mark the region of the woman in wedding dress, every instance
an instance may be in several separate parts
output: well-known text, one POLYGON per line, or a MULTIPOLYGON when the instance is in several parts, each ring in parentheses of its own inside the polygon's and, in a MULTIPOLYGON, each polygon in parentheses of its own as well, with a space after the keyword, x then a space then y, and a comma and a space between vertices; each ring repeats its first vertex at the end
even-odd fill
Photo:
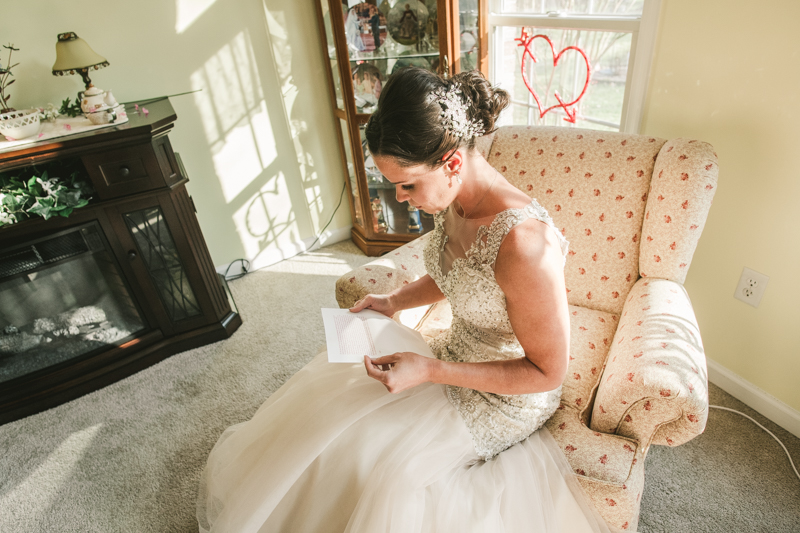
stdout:
POLYGON ((213 448, 201 480, 197 514, 201 532, 239 532, 480 533, 609 531, 582 492, 562 452, 542 425, 557 409, 569 358, 569 321, 563 271, 568 244, 543 208, 503 178, 475 149, 475 138, 494 130, 497 117, 510 100, 506 92, 492 87, 478 72, 463 73, 446 80, 426 70, 410 67, 396 72, 385 85, 365 132, 369 148, 380 171, 395 187, 398 199, 437 215, 423 255, 428 275, 387 295, 366 295, 351 311, 368 308, 391 316, 398 311, 448 299, 453 311, 452 327, 430 343, 435 359, 407 352, 374 359, 365 356, 363 365, 329 364, 323 351, 260 406, 251 420, 228 428, 213 448))

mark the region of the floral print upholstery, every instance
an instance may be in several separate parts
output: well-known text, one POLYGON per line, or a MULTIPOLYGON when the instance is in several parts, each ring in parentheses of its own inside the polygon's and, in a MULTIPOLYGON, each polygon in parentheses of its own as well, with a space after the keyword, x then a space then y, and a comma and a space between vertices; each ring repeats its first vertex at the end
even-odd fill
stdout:
POLYGON ((564 270, 569 304, 619 314, 629 291, 638 278, 640 239, 650 183, 656 157, 665 141, 652 137, 599 131, 541 127, 509 126, 496 131, 488 160, 511 182, 539 202, 548 212, 570 243, 570 255, 564 270))
POLYGON ((644 484, 644 451, 636 440, 620 436, 593 431, 584 425, 578 410, 568 407, 563 403, 545 425, 558 444, 578 477, 579 483, 600 514, 612 528, 633 531, 638 521, 639 506, 644 484))
POLYGON ((567 375, 562 388, 562 402, 578 411, 584 424, 588 424, 591 411, 591 402, 603 371, 609 349, 613 340, 619 317, 610 313, 569 305, 570 321, 570 360, 567 375))
MULTIPOLYGON (((667 141, 653 137, 565 128, 508 126, 478 140, 476 148, 510 181, 540 203, 570 243, 565 270, 571 325, 569 366, 560 406, 546 425, 563 450, 587 495, 612 528, 635 531, 644 481, 644 457, 651 444, 678 445, 703 432, 708 414, 708 395, 705 357, 696 319, 683 283, 716 190, 718 170, 716 155, 707 143, 683 139, 667 141)), ((335 286, 340 307, 347 307, 368 292, 386 293, 425 274, 421 253, 426 236, 340 278, 335 286)), ((437 303, 416 328, 430 340, 449 328, 452 317, 448 302, 437 303)))
POLYGON ((716 191, 718 168, 717 156, 710 144, 704 142, 682 139, 668 141, 661 149, 654 170, 643 226, 639 267, 641 276, 668 279, 683 283, 716 191))
POLYGON ((587 476, 579 476, 578 481, 595 507, 611 528, 624 531, 636 531, 638 522, 641 499, 644 487, 644 454, 639 447, 636 455, 631 462, 631 471, 627 480, 622 483, 614 483, 587 476))
POLYGON ((657 444, 676 445, 684 443, 703 431, 708 413, 708 396, 705 358, 699 330, 688 295, 682 285, 672 281, 653 278, 642 278, 630 293, 609 353, 609 358, 595 399, 591 422, 592 430, 631 436, 644 445, 657 444))
POLYGON ((590 430, 581 420, 579 411, 568 407, 562 404, 546 424, 551 434, 559 445, 576 473, 580 475, 616 483, 624 483, 629 477, 638 446, 636 440, 590 430))
POLYGON ((368 293, 379 294, 385 294, 392 291, 398 286, 412 282, 426 274, 422 258, 422 253, 428 238, 427 234, 365 265, 354 270, 337 280, 336 285, 336 297, 340 308, 348 308, 353 306, 355 302, 368 293))

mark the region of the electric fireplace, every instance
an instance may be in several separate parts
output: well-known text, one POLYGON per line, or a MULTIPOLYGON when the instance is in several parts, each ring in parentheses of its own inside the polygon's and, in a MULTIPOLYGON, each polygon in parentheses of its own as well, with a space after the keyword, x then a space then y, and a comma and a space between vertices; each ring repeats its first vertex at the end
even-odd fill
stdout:
POLYGON ((94 192, 88 205, 73 211, 68 217, 34 218, 0 227, 0 425, 63 403, 130 375, 175 353, 230 337, 242 323, 224 278, 216 273, 195 215, 194 204, 185 187, 188 180, 179 155, 173 152, 168 136, 176 117, 168 99, 148 102, 149 115, 137 114, 130 104, 129 123, 28 145, 15 150, 0 150, 0 173, 24 173, 31 169, 49 168, 57 178, 58 169, 68 168, 86 178, 94 192))
POLYGON ((149 329, 141 311, 132 297, 130 287, 124 278, 97 223, 93 222, 10 249, 0 250, 0 384, 45 370, 51 371, 76 359, 127 343, 149 329))

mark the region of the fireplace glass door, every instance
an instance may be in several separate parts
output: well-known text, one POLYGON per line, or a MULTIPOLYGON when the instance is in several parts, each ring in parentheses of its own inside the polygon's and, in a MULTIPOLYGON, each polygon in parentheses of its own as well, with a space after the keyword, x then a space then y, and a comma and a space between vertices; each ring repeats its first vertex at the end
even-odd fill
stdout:
POLYGON ((149 328, 124 279, 98 224, 93 222, 88 224, 0 251, 0 384, 25 376, 52 370, 111 347, 120 346, 146 332, 149 328))

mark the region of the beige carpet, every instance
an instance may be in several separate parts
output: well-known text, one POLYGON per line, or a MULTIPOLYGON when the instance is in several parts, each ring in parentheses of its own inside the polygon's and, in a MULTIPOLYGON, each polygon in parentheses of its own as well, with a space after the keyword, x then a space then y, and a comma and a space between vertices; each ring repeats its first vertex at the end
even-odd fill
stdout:
MULTIPOLYGON (((209 451, 225 426, 248 419, 266 398, 315 354, 325 342, 319 307, 336 307, 333 288, 336 278, 368 260, 348 241, 284 262, 231 283, 231 288, 245 323, 231 339, 177 355, 120 382, 62 406, 0 427, 0 532, 137 532, 195 532, 194 507, 197 479, 209 451)), ((640 532, 718 531, 723 532, 800 532, 800 482, 794 477, 779 445, 748 421, 728 412, 712 412, 706 433, 686 445, 673 449, 654 447, 648 456, 640 526, 640 532)), ((765 423, 787 444, 796 461, 800 463, 800 441, 769 422, 765 423)), ((716 387, 712 387, 712 402, 752 412, 716 387)))

